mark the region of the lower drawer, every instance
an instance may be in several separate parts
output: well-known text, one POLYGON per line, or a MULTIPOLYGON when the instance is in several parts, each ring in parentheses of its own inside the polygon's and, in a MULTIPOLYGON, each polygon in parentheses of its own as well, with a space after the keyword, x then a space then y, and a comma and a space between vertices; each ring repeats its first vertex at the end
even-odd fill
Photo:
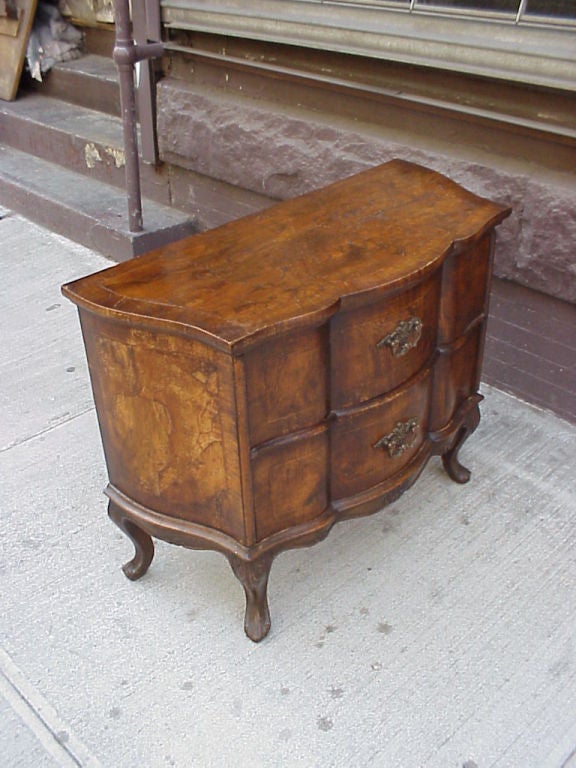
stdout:
POLYGON ((256 542, 283 530, 312 521, 320 516, 328 508, 327 479, 329 448, 329 436, 326 424, 313 429, 275 441, 253 451, 251 459, 256 542))
POLYGON ((432 406, 430 420, 430 431, 440 430, 447 425, 465 399, 478 390, 480 366, 484 328, 483 324, 479 324, 466 335, 458 339, 455 343, 440 348, 435 367, 432 406))
POLYGON ((411 384, 388 397, 379 399, 363 407, 337 414, 331 430, 331 498, 336 500, 357 494, 385 481, 408 463, 421 446, 427 433, 431 385, 431 371, 427 368, 411 384))

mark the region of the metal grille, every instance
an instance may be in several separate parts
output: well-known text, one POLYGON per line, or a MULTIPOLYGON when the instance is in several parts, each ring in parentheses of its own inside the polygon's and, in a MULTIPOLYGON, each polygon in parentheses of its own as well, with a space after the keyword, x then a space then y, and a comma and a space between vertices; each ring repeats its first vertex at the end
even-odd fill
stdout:
POLYGON ((576 0, 161 0, 164 26, 168 29, 189 30, 338 52, 402 63, 576 92, 576 0))
POLYGON ((466 16, 477 18, 488 18, 520 24, 529 23, 550 24, 555 25, 573 22, 576 20, 576 0, 332 0, 332 2, 344 2, 357 3, 367 6, 378 6, 416 14, 466 16))

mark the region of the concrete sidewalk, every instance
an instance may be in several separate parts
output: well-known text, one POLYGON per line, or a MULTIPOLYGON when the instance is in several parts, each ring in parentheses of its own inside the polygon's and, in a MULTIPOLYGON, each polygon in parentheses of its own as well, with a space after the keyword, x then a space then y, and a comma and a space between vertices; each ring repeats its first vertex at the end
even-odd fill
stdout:
POLYGON ((273 565, 269 592, 273 624, 270 636, 257 647, 242 632, 244 597, 224 557, 214 553, 189 551, 159 542, 151 570, 140 582, 128 582, 119 566, 133 555, 131 545, 106 518, 106 474, 75 308, 59 295, 62 283, 110 264, 100 256, 8 213, 0 221, 2 344, 0 364, 0 531, 1 535, 0 766, 4 768, 90 767, 119 768, 248 768, 364 768, 575 768, 576 756, 576 427, 487 387, 482 423, 461 454, 473 473, 468 486, 452 484, 434 459, 414 488, 381 514, 337 526, 323 544, 282 554, 273 565))

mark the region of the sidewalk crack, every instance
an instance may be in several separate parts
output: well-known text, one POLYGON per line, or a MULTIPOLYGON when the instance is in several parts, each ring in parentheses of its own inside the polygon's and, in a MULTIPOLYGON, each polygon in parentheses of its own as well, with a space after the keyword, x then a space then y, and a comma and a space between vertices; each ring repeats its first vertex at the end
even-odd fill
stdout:
POLYGON ((62 768, 102 768, 101 763, 91 754, 80 740, 72 733, 70 728, 61 720, 56 711, 50 704, 32 685, 6 652, 0 647, 0 694, 40 743, 46 752, 54 758, 62 768))
POLYGON ((95 410, 93 405, 84 410, 65 419, 55 424, 49 426, 31 435, 15 440, 4 447, 0 448, 0 454, 19 446, 23 445, 47 434, 61 427, 90 412, 95 410))

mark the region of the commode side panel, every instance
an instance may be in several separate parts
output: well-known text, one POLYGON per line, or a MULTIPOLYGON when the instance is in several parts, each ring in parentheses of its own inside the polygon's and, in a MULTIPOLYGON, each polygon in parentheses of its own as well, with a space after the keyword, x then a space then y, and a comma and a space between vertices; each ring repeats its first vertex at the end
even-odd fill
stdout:
POLYGON ((432 431, 444 428, 467 397, 478 392, 487 316, 487 306, 494 246, 494 235, 490 232, 461 253, 455 253, 448 258, 443 266, 442 290, 438 339, 438 350, 435 368, 430 427, 432 431))
POLYGON ((215 528, 241 541, 245 539, 231 358, 188 338, 139 328, 81 311, 81 321, 110 480, 113 485, 133 500, 157 512, 215 528))

